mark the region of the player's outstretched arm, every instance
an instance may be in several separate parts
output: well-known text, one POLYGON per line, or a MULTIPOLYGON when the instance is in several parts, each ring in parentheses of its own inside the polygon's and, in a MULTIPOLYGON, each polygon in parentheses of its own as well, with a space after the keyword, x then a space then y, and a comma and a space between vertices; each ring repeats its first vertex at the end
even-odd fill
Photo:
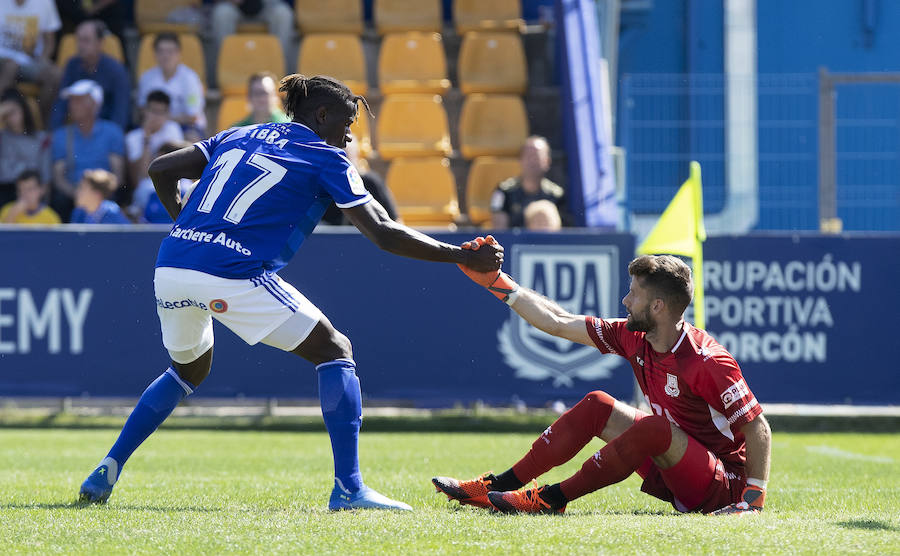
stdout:
POLYGON ((745 470, 748 480, 740 502, 732 504, 713 513, 720 515, 727 514, 738 514, 761 511, 764 503, 769 471, 771 452, 771 430, 764 416, 760 414, 742 427, 741 432, 745 435, 746 453, 746 461, 745 470))
POLYGON ((373 200, 361 205, 343 210, 351 222, 369 239, 383 250, 402 256, 423 260, 461 264, 478 271, 497 271, 503 263, 503 249, 499 246, 477 251, 463 249, 437 240, 392 220, 378 201, 373 200))
POLYGON ((198 179, 202 173, 207 163, 207 158, 200 149, 193 145, 161 156, 152 161, 148 169, 148 174, 164 207, 174 221, 177 217, 181 210, 178 183, 181 178, 198 179))
MULTIPOLYGON (((591 346, 595 345, 588 334, 585 322, 586 316, 571 314, 556 303, 532 290, 522 287, 515 283, 511 277, 502 271, 478 272, 460 266, 461 270, 471 279, 478 284, 485 287, 494 295, 511 306, 513 310, 533 326, 549 334, 575 342, 591 346)), ((462 245, 463 249, 478 251, 491 246, 500 247, 499 243, 490 235, 485 238, 480 237, 462 245)))

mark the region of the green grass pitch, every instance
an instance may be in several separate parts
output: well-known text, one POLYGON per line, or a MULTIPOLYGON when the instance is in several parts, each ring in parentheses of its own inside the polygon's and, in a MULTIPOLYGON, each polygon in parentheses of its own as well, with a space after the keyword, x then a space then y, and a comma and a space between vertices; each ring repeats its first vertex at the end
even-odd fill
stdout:
MULTIPOLYGON (((433 474, 468 478, 488 470, 503 471, 530 446, 533 434, 364 433, 361 440, 363 475, 370 486, 413 505, 415 513, 357 512, 328 513, 325 507, 331 484, 331 453, 325 433, 184 431, 163 429, 150 438, 131 459, 107 506, 79 507, 72 505, 81 481, 105 453, 117 434, 117 430, 31 429, 0 429, 0 551, 4 554, 425 554, 429 553, 628 554, 842 554, 847 553, 900 554, 900 434, 774 434, 773 465, 765 513, 743 518, 677 514, 670 506, 640 493, 636 477, 573 502, 564 516, 502 516, 450 503, 429 484, 433 474)), ((549 483, 570 475, 602 443, 595 441, 573 461, 543 477, 549 483)))

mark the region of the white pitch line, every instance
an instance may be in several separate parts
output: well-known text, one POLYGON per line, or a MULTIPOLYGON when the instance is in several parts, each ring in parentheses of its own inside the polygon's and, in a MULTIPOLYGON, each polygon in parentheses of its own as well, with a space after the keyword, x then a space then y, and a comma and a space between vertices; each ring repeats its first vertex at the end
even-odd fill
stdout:
POLYGON ((896 463, 893 458, 885 456, 873 456, 846 451, 835 447, 824 445, 806 446, 807 451, 829 456, 845 459, 857 460, 876 463, 896 463))

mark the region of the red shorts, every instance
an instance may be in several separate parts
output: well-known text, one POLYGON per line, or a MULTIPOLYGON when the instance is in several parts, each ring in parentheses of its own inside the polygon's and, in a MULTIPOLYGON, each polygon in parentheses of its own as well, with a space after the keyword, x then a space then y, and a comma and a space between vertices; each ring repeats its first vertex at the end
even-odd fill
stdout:
POLYGON ((682 459, 672 467, 662 471, 649 457, 636 472, 644 479, 641 490, 650 495, 671 503, 675 509, 681 512, 696 512, 708 513, 739 501, 747 481, 742 468, 736 468, 732 465, 727 466, 698 441, 689 436, 688 447, 682 459))

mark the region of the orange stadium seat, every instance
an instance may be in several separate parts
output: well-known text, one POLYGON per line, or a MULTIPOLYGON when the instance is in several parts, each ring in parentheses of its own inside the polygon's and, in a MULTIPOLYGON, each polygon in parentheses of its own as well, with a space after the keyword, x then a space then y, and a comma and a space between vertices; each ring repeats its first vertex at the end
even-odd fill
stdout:
POLYGON ((297 25, 302 34, 327 32, 334 33, 353 33, 358 35, 362 33, 363 25, 362 2, 358 0, 330 0, 326 1, 318 0, 296 0, 294 4, 297 25))
MULTIPOLYGON (((190 33, 179 33, 178 37, 181 44, 181 51, 182 63, 196 72, 202 83, 206 84, 206 68, 205 59, 201 43, 197 35, 190 33)), ((156 65, 153 48, 153 42, 157 33, 151 33, 141 37, 139 48, 135 77, 139 79, 144 72, 156 65)))
POLYGON ((359 146, 360 155, 365 158, 369 158, 372 154, 373 150, 371 134, 371 116, 360 101, 358 108, 357 118, 353 125, 351 125, 351 130, 359 146))
POLYGON ((441 37, 438 33, 426 33, 413 31, 386 35, 383 39, 379 59, 379 85, 383 94, 408 93, 431 93, 444 94, 450 87, 450 82, 447 78, 447 67, 441 37))
MULTIPOLYGON (((71 57, 77 55, 77 46, 74 34, 66 34, 61 37, 57 51, 57 66, 63 68, 71 57)), ((102 47, 103 52, 120 62, 125 63, 123 47, 117 36, 111 33, 107 33, 103 40, 102 47)))
POLYGON ((449 134, 448 119, 440 95, 410 95, 390 95, 386 96, 378 114, 377 127, 378 152, 383 159, 390 159, 405 156, 443 156, 450 155, 452 151, 449 134))
POLYGON ((517 30, 523 26, 524 22, 521 17, 521 11, 520 0, 454 0, 453 7, 454 20, 457 32, 462 34, 468 31, 484 29, 500 29, 517 30))
POLYGON ((463 39, 458 60, 459 85, 462 93, 498 93, 523 94, 527 87, 527 75, 525 55, 521 37, 517 34, 505 32, 489 32, 468 32, 463 39))
POLYGON ((368 84, 366 74, 366 64, 361 40, 358 35, 344 33, 340 34, 329 34, 319 33, 304 36, 300 49, 297 64, 298 71, 306 76, 323 75, 328 75, 341 80, 356 94, 365 95, 368 91, 368 84))
POLYGON ((490 200, 493 193, 499 183, 508 178, 519 175, 521 171, 520 163, 518 158, 485 156, 475 158, 470 166, 466 188, 466 197, 469 216, 473 223, 479 225, 491 219, 490 200))
POLYGON ((374 7, 374 18, 377 32, 382 35, 389 33, 409 31, 423 31, 440 32, 442 28, 442 5, 440 0, 375 0, 374 7))
POLYGON ((460 149, 463 157, 469 159, 479 156, 492 155, 496 156, 516 155, 527 137, 529 129, 525 105, 520 97, 512 95, 495 95, 473 94, 467 96, 463 104, 459 121, 460 149))
POLYGON ((217 64, 217 82, 224 95, 237 94, 245 95, 248 78, 254 73, 268 71, 276 75, 280 79, 285 73, 285 64, 282 49, 277 37, 269 34, 234 34, 226 37, 222 43, 217 64))
POLYGON ((406 224, 417 226, 446 226, 455 221, 459 214, 455 180, 449 166, 448 159, 441 157, 429 157, 425 158, 398 158, 392 162, 386 176, 387 184, 393 194, 399 214, 406 224))
POLYGON ((227 129, 237 122, 245 118, 249 114, 250 109, 246 95, 230 95, 222 98, 219 108, 217 119, 217 131, 221 131, 227 129))
POLYGON ((163 31, 180 32, 197 32, 197 25, 189 23, 175 23, 167 21, 169 16, 175 10, 187 8, 199 8, 202 0, 135 0, 135 21, 141 34, 155 33, 163 31))

